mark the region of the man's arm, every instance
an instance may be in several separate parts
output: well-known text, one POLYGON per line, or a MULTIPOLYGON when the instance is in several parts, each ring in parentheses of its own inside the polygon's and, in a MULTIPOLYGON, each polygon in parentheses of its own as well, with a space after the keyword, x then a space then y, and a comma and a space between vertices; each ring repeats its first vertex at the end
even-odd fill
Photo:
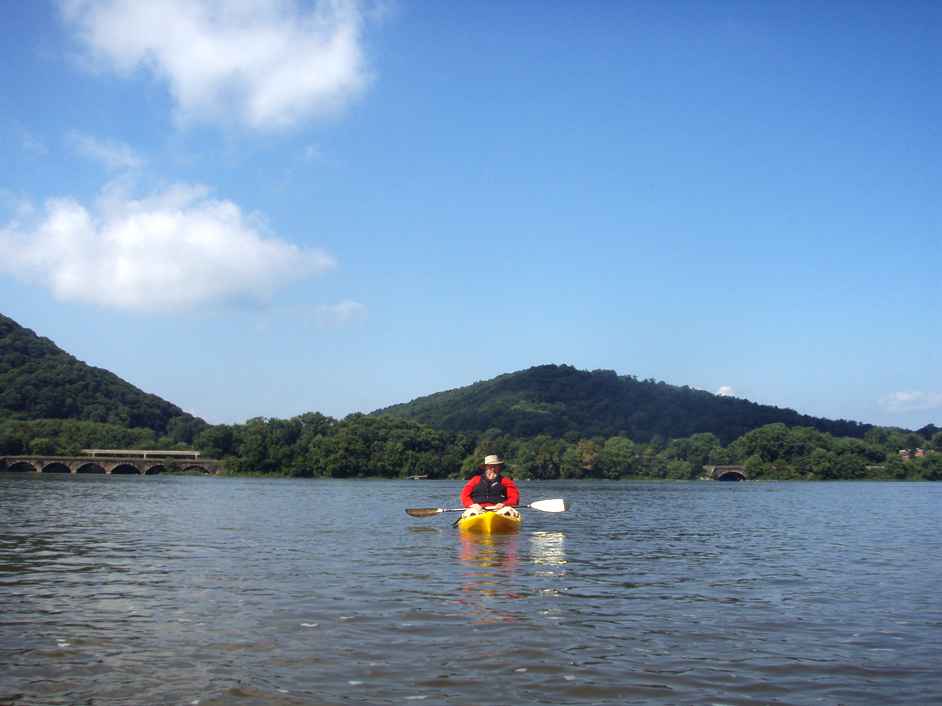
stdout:
POLYGON ((473 476, 464 486, 460 497, 463 507, 470 507, 475 504, 471 497, 472 492, 480 480, 480 476, 473 476))
POLYGON ((516 506, 519 504, 519 491, 512 479, 504 477, 502 479, 502 483, 506 489, 507 499, 503 505, 516 506))

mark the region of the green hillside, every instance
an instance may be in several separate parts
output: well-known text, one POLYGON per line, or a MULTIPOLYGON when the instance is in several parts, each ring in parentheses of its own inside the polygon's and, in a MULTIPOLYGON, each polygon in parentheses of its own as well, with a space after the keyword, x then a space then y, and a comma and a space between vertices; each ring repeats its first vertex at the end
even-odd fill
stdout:
POLYGON ((110 372, 86 365, 47 340, 0 314, 0 455, 77 453, 84 448, 154 448, 195 447, 205 455, 222 459, 229 472, 339 478, 428 476, 432 478, 465 477, 487 453, 502 454, 515 478, 621 478, 690 480, 698 477, 706 464, 742 464, 751 479, 851 479, 942 480, 942 432, 930 424, 918 433, 804 416, 796 412, 604 371, 582 372, 570 366, 544 365, 418 399, 367 415, 353 414, 339 421, 314 412, 289 419, 253 418, 241 424, 211 426, 156 396, 142 392, 110 372), (913 451, 912 458, 901 456, 900 449, 913 451))
POLYGON ((70 420, 99 423, 115 427, 149 429, 158 437, 170 434, 178 441, 190 441, 196 431, 205 427, 205 423, 155 395, 146 393, 106 370, 89 366, 61 349, 48 339, 40 336, 7 317, 0 314, 0 420, 10 423, 37 420, 70 420))
POLYGON ((481 433, 491 428, 516 437, 530 437, 540 434, 560 437, 570 431, 585 436, 626 436, 638 442, 687 437, 697 433, 712 432, 725 444, 754 429, 772 423, 809 427, 841 437, 862 437, 872 426, 844 420, 831 420, 803 415, 793 410, 758 404, 742 399, 717 396, 704 391, 616 374, 608 370, 582 371, 567 365, 542 365, 378 410, 374 414, 396 416, 415 420, 439 429, 456 432, 481 433))

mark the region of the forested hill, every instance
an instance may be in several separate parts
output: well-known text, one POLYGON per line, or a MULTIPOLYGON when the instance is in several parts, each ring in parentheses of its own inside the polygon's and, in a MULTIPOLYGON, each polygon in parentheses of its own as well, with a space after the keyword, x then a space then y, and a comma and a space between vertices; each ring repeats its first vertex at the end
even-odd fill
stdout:
POLYGON ((147 428, 161 436, 178 427, 177 432, 187 428, 183 435, 192 438, 192 432, 206 426, 204 422, 155 395, 146 393, 106 370, 87 365, 61 349, 48 339, 40 336, 0 313, 0 420, 61 419, 100 422, 128 428, 147 428))
POLYGON ((772 423, 811 427, 835 436, 860 437, 872 426, 851 421, 817 418, 800 414, 793 410, 758 404, 743 399, 717 396, 704 391, 616 374, 608 370, 582 371, 567 365, 542 365, 378 410, 372 414, 410 418, 446 431, 477 433, 493 428, 517 438, 543 434, 559 437, 571 431, 584 436, 627 436, 637 442, 686 437, 696 433, 712 432, 725 444, 754 429, 772 423))

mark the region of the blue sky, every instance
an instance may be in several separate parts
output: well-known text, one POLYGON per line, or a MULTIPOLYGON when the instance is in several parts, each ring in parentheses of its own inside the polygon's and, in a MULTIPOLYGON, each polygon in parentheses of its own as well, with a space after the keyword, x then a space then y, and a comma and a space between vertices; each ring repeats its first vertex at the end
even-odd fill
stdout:
POLYGON ((546 362, 608 369, 826 416, 914 428, 942 421, 940 256, 942 252, 942 5, 932 2, 660 2, 362 3, 69 0, 3 4, 0 110, 0 311, 78 356, 215 423, 318 411, 340 418, 546 362))

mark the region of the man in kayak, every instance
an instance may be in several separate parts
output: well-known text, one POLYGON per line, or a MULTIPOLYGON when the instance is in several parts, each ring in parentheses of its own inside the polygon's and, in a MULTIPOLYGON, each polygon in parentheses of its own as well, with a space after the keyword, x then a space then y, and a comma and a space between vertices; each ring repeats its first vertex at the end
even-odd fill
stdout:
POLYGON ((461 502, 466 509, 463 517, 479 514, 486 509, 510 516, 515 516, 519 514, 515 508, 519 501, 519 492, 513 480, 500 474, 505 462, 497 455, 487 455, 477 474, 471 477, 465 485, 461 493, 461 502))

